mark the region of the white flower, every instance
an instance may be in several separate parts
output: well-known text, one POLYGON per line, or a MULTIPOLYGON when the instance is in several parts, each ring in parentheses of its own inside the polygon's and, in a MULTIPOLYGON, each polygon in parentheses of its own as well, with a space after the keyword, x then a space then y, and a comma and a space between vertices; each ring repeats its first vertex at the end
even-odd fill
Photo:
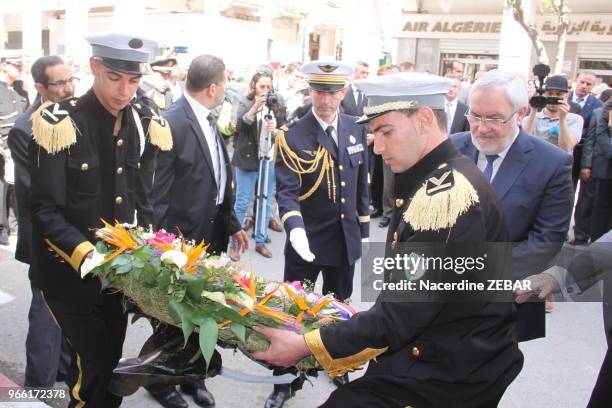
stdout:
POLYGON ((203 291, 201 295, 201 296, 209 299, 215 302, 222 304, 227 307, 228 306, 225 299, 225 295, 221 292, 215 292, 203 291))
POLYGON ((86 257, 80 269, 81 273, 81 277, 82 279, 87 275, 95 268, 99 266, 104 262, 105 256, 95 249, 91 252, 93 257, 86 257))
POLYGON ((161 255, 160 260, 165 263, 170 264, 175 264, 179 269, 183 267, 187 262, 188 258, 186 254, 180 251, 174 250, 167 250, 161 255))

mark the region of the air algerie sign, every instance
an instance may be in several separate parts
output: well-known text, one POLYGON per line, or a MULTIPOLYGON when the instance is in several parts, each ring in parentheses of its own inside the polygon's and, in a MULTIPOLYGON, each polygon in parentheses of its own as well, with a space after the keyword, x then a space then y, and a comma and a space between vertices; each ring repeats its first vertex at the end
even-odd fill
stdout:
POLYGON ((416 21, 407 21, 402 31, 413 32, 425 32, 456 33, 501 33, 501 22, 483 22, 469 21, 445 22, 439 21, 433 22, 432 26, 430 22, 416 21))
MULTIPOLYGON (((405 14, 399 18, 400 27, 396 34, 396 38, 450 38, 477 39, 498 39, 501 33, 502 21, 502 15, 458 15, 405 14)), ((609 42, 612 38, 612 13, 592 14, 594 15, 580 14, 569 14, 568 41, 576 41, 609 42)), ((544 41, 557 41, 558 23, 554 17, 549 15, 537 15, 535 23, 544 41)))

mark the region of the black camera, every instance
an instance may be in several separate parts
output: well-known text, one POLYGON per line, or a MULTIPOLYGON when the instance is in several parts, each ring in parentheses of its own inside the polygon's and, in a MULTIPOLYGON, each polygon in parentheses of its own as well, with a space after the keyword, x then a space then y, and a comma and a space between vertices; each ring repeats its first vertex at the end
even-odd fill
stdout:
POLYGON ((539 111, 543 109, 547 105, 557 105, 562 103, 563 99, 562 97, 550 97, 544 96, 546 91, 544 86, 545 78, 549 75, 550 71, 550 67, 545 64, 538 64, 533 67, 533 74, 538 77, 537 85, 534 80, 536 88, 537 95, 532 96, 529 101, 529 105, 533 108, 539 111))
POLYGON ((278 103, 278 97, 274 92, 273 90, 270 90, 266 96, 266 107, 267 105, 268 109, 272 109, 272 107, 278 103))

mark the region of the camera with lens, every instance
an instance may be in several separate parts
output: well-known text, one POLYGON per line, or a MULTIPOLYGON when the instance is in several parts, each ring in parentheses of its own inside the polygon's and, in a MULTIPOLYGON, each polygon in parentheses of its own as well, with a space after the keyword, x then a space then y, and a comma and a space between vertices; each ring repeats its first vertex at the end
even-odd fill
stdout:
POLYGON ((539 111, 543 109, 547 105, 557 105, 562 103, 563 98, 559 97, 550 97, 544 96, 546 90, 544 86, 545 80, 550 72, 550 67, 545 64, 538 64, 533 67, 533 74, 538 78, 536 86, 537 95, 532 96, 529 100, 529 105, 533 108, 539 111))
POLYGON ((273 89, 272 89, 267 93, 266 98, 266 107, 267 105, 268 109, 272 109, 272 107, 278 103, 278 96, 275 94, 273 89))

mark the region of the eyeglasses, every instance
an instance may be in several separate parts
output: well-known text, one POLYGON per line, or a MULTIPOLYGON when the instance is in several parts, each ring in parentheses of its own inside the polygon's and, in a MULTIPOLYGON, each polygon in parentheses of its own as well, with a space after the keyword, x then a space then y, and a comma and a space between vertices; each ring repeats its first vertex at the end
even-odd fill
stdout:
POLYGON ((467 119, 471 126, 480 126, 484 124, 489 127, 500 127, 510 122, 516 113, 518 113, 518 110, 512 113, 507 119, 501 118, 483 118, 468 111, 465 115, 467 119))
POLYGON ((73 77, 70 78, 66 80, 60 80, 53 82, 47 82, 46 84, 47 86, 51 86, 64 87, 69 84, 74 85, 79 82, 79 78, 73 77))

